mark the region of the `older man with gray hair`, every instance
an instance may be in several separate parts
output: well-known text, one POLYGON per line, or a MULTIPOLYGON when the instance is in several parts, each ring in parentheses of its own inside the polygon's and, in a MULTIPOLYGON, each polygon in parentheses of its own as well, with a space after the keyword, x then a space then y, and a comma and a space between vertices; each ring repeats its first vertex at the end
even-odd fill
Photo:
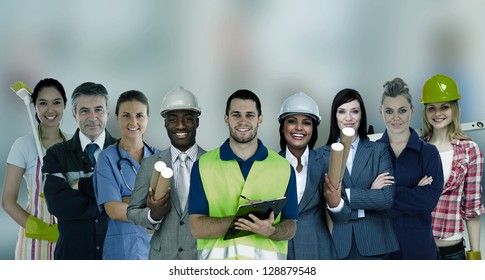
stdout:
POLYGON ((54 255, 54 259, 69 259, 73 260, 90 259, 102 259, 102 250, 107 227, 107 216, 99 212, 93 189, 93 172, 97 157, 102 150, 117 141, 105 129, 109 113, 107 106, 108 98, 107 90, 103 85, 90 82, 86 82, 78 86, 71 95, 73 116, 78 124, 78 128, 71 139, 57 144, 48 149, 45 156, 42 171, 45 175, 44 192, 49 211, 58 218, 59 238, 57 242, 54 255))

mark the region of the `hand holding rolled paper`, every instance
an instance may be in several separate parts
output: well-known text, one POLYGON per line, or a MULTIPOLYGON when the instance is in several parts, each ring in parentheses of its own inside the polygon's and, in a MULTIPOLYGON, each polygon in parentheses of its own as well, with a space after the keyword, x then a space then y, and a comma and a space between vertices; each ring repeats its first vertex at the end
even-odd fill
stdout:
POLYGON ((173 171, 171 168, 167 167, 165 163, 161 161, 157 161, 154 166, 154 170, 152 174, 151 186, 154 191, 154 199, 157 200, 161 199, 167 192, 170 187, 173 175, 173 171), (152 186, 152 183, 155 183, 156 181, 155 187, 152 186))

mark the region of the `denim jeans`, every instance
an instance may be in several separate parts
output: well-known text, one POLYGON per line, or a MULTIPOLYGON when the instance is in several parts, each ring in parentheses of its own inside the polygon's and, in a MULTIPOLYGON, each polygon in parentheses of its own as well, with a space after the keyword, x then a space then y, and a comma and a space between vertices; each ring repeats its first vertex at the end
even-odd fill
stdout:
POLYGON ((465 249, 462 250, 458 252, 453 253, 442 256, 440 256, 440 260, 466 260, 466 258, 465 249))
POLYGON ((440 260, 466 260, 465 246, 465 242, 462 238, 461 242, 455 245, 444 247, 441 248, 443 249, 437 248, 440 252, 439 257, 440 260))

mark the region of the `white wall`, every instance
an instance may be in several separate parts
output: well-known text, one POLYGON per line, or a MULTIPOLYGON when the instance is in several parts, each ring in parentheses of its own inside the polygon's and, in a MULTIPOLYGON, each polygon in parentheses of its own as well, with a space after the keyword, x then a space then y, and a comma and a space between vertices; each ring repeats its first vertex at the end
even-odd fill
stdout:
MULTIPOLYGON (((479 87, 485 71, 482 67, 484 35, 477 28, 485 23, 481 16, 485 1, 418 0, 394 1, 379 0, 307 1, 136 1, 5 1, 0 2, 0 34, 3 39, 0 45, 0 90, 1 134, 0 159, 5 163, 12 141, 30 130, 24 104, 8 89, 11 83, 23 79, 32 89, 41 78, 52 77, 62 82, 69 95, 81 82, 92 81, 104 84, 110 93, 109 107, 113 111, 117 97, 125 90, 138 89, 149 96, 152 114, 146 135, 146 142, 165 149, 169 143, 158 111, 164 94, 179 83, 196 94, 203 111, 197 140, 205 149, 213 149, 222 143, 228 135, 223 119, 225 103, 228 96, 237 89, 247 88, 258 94, 262 101, 264 120, 258 135, 271 149, 279 150, 277 115, 282 101, 288 96, 301 90, 313 97, 319 105, 323 119, 319 131, 318 147, 327 141, 330 105, 333 97, 341 88, 356 88, 364 97, 370 122, 379 133, 385 129, 378 111, 383 83, 398 76, 407 82, 413 94, 416 111, 412 124, 416 128, 421 126, 420 90, 426 78, 440 71, 457 79, 462 92, 463 122, 485 120, 485 111, 481 109, 484 99, 479 87)), ((0 259, 13 259, 17 226, 4 212, 0 211, 2 234, 0 241, 0 259)), ((68 104, 62 128, 73 133, 75 126, 68 104)), ((473 132, 473 136, 485 150, 485 132, 473 132)), ((112 113, 108 128, 115 136, 120 135, 112 113)), ((5 168, 1 167, 0 178, 4 178, 5 168)), ((20 200, 25 201, 25 187, 20 200)))

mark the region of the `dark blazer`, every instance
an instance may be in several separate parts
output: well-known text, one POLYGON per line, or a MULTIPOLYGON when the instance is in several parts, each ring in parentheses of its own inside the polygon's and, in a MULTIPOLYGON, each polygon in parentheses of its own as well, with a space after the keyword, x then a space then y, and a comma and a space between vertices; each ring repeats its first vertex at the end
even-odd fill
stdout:
MULTIPOLYGON (((56 144, 47 150, 44 160, 42 171, 45 175, 44 192, 49 211, 58 218, 59 235, 54 254, 54 259, 62 259, 79 260, 83 259, 98 260, 102 259, 102 252, 104 240, 107 229, 107 215, 99 212, 94 192, 92 175, 94 168, 86 153, 82 151, 79 135, 79 128, 70 140, 56 144), (78 179, 78 190, 72 189, 69 183, 78 179)), ((106 131, 104 149, 117 141, 106 131)))
MULTIPOLYGON (((310 148, 307 170, 307 179, 304 194, 298 206, 298 215, 297 228, 294 238, 288 241, 288 260, 323 260, 336 259, 336 253, 331 236, 326 223, 325 216, 325 203, 322 192, 323 180, 323 175, 327 168, 328 160, 325 160, 326 154, 318 153, 314 150, 310 148)), ((280 155, 286 158, 286 151, 281 151, 280 155)))
MULTIPOLYGON (((394 186, 387 186, 379 190, 370 190, 371 185, 377 176, 384 172, 392 173, 392 165, 389 152, 385 144, 372 142, 361 138, 354 159, 351 176, 346 168, 342 183, 342 197, 344 201, 344 208, 338 213, 329 212, 330 216, 334 222, 332 236, 337 252, 338 258, 342 259, 348 257, 354 239, 357 247, 361 255, 370 256, 387 254, 400 249, 393 229, 392 222, 387 211, 392 207, 394 200, 394 186), (365 218, 358 218, 358 209, 365 209, 365 218), (350 200, 345 191, 345 188, 350 188, 350 200)), ((318 149, 318 153, 329 155, 325 158, 329 161, 330 146, 325 146, 318 149)))
MULTIPOLYGON (((160 161, 165 162, 168 167, 172 168, 172 159, 169 147, 168 148, 143 160, 137 175, 133 192, 127 211, 127 217, 129 221, 146 228, 155 230, 151 239, 150 247, 149 259, 159 259, 170 260, 183 259, 187 260, 192 259, 197 259, 197 252, 196 239, 193 238, 190 230, 189 217, 187 207, 181 210, 176 190, 174 191, 174 182, 172 181, 171 190, 172 188, 171 197, 172 208, 164 217, 162 222, 159 227, 152 225, 148 219, 148 213, 149 209, 146 204, 147 197, 153 169, 155 162, 160 161)), ((203 148, 198 147, 197 158, 206 152, 203 148)))

